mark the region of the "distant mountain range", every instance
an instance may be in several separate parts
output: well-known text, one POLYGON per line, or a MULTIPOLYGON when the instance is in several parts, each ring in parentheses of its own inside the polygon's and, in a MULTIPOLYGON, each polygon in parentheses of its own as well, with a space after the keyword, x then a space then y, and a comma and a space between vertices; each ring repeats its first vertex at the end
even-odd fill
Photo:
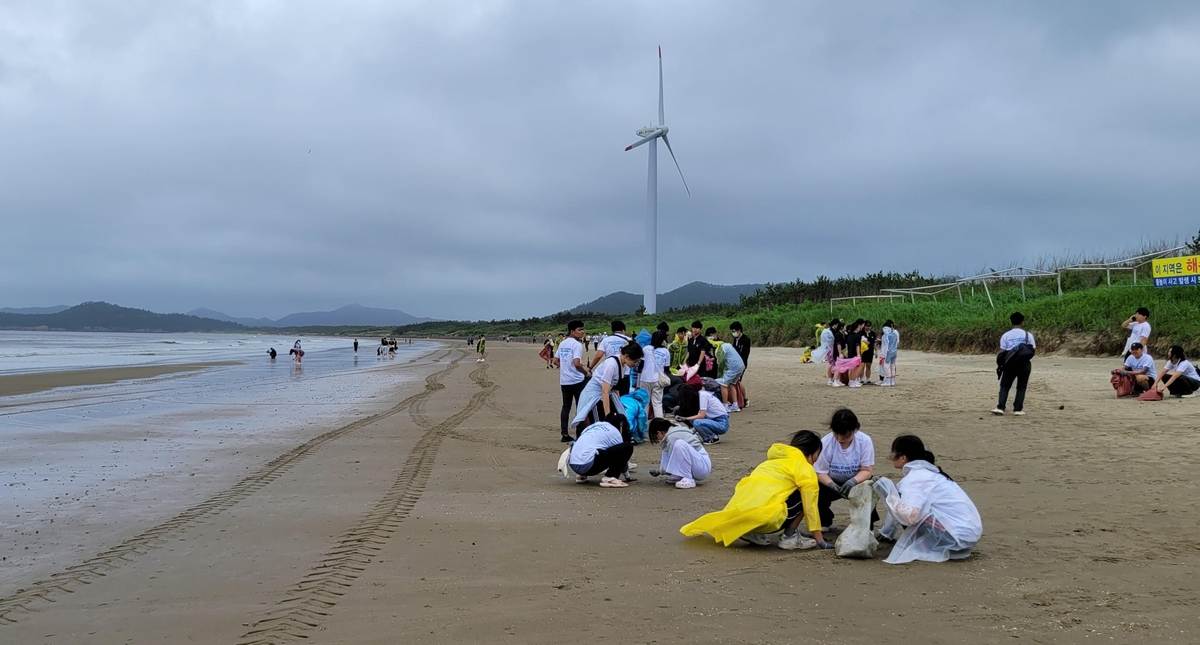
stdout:
POLYGON ((54 314, 69 309, 71 306, 63 305, 58 306, 44 307, 9 308, 9 307, 0 308, 0 313, 23 314, 54 314))
POLYGON ((319 326, 399 326, 433 321, 434 319, 414 316, 399 310, 366 307, 356 304, 343 307, 333 311, 292 313, 277 320, 262 318, 238 318, 210 309, 202 308, 189 311, 189 315, 236 323, 251 327, 296 327, 319 326))
POLYGON ((176 332, 248 331, 252 328, 315 327, 357 326, 362 327, 390 327, 431 321, 434 319, 415 317, 398 310, 378 309, 352 305, 333 311, 291 314, 275 321, 264 319, 234 318, 210 309, 198 309, 185 314, 162 314, 100 302, 88 302, 72 307, 8 308, 0 310, 0 329, 61 330, 71 331, 176 332))
MULTIPOLYGON (((663 311, 713 303, 730 304, 738 303, 742 294, 749 295, 765 285, 760 284, 726 285, 716 285, 696 281, 657 296, 658 310, 663 311)), ((636 312, 643 303, 643 295, 618 291, 572 308, 568 312, 577 313, 629 314, 636 312)))
POLYGON ((128 308, 102 302, 89 302, 52 313, 0 313, 0 329, 63 330, 67 331, 184 332, 237 331, 247 329, 239 324, 182 314, 161 314, 139 309, 128 308))

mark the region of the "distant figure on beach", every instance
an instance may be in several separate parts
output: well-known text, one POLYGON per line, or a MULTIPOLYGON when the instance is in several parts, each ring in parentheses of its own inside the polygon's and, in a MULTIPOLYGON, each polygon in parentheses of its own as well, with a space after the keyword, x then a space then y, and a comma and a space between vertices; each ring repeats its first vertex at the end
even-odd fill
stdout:
POLYGON ((354 339, 353 346, 353 350, 356 354, 359 346, 359 343, 357 339, 354 339))
POLYGON ((276 350, 272 347, 267 352, 270 357, 271 360, 275 360, 277 355, 277 354, 276 350))
POLYGON ((476 346, 476 352, 478 356, 477 362, 485 362, 486 356, 486 335, 481 335, 476 346))
POLYGON ((898 351, 899 333, 895 328, 895 323, 889 319, 884 323, 883 332, 879 340, 881 365, 880 366, 880 376, 883 380, 881 386, 895 386, 896 362, 898 351))
POLYGON ((293 356, 294 363, 301 363, 304 352, 301 347, 301 341, 297 340, 295 343, 293 348, 289 350, 289 354, 293 356))
POLYGON ((1024 328, 1025 317, 1019 312, 1015 312, 1009 316, 1013 328, 1001 336, 1000 343, 1000 352, 997 356, 997 373, 1000 379, 999 397, 997 407, 991 411, 996 416, 1004 414, 1009 392, 1014 380, 1016 380, 1017 390, 1013 402, 1014 415, 1024 415, 1023 409, 1025 394, 1031 372, 1031 362, 1036 346, 1034 338, 1024 328))
POLYGON ((734 339, 732 343, 743 364, 743 373, 736 379, 735 386, 735 401, 740 408, 745 408, 747 403, 746 393, 743 381, 745 371, 748 367, 749 359, 751 348, 751 341, 745 334, 742 324, 737 321, 733 321, 730 326, 731 333, 734 339))

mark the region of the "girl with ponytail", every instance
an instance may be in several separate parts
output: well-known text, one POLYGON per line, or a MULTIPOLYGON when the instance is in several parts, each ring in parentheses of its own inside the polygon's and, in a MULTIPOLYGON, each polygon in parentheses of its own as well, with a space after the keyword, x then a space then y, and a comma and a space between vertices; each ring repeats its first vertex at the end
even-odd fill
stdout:
POLYGON ((936 462, 936 456, 926 448, 922 440, 914 435, 900 435, 893 441, 890 455, 893 466, 904 473, 898 485, 882 477, 875 484, 876 491, 885 502, 888 513, 879 539, 897 542, 886 562, 898 565, 916 560, 937 562, 968 557, 982 534, 982 522, 977 509, 964 491, 936 462))

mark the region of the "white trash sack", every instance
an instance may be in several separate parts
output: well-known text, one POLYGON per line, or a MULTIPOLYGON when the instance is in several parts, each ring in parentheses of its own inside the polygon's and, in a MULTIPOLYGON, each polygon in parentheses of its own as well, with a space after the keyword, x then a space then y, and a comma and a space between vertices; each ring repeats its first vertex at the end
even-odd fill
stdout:
POLYGON ((876 556, 879 543, 872 533, 870 525, 870 518, 876 504, 877 496, 872 486, 868 481, 851 487, 848 499, 851 505, 849 526, 835 541, 835 555, 840 558, 857 558, 870 559, 876 556))
POLYGON ((567 448, 560 457, 558 461, 557 469, 567 480, 574 480, 576 473, 570 468, 569 461, 571 453, 571 448, 567 448))

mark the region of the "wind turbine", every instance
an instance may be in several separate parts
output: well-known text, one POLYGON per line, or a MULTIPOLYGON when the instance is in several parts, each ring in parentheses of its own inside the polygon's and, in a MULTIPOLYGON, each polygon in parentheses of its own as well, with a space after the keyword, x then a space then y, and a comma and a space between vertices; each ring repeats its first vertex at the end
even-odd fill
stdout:
POLYGON ((644 307, 647 314, 656 313, 657 286, 657 141, 660 137, 666 145, 680 175, 689 197, 690 193, 667 136, 669 129, 665 124, 663 92, 663 79, 661 46, 659 46, 659 83, 658 124, 637 130, 636 134, 640 139, 625 149, 627 152, 649 142, 649 152, 647 194, 647 241, 648 251, 647 282, 644 298, 644 307))

